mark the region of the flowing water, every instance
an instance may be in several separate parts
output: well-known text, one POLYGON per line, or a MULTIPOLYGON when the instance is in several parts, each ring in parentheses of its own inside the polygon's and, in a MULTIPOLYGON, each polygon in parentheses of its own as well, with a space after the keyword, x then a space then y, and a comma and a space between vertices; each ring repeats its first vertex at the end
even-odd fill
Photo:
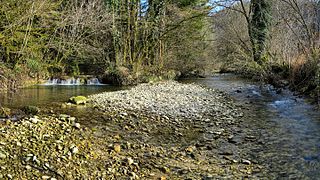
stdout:
POLYGON ((44 84, 42 85, 103 85, 105 84, 101 84, 98 78, 93 77, 86 79, 76 78, 72 77, 70 78, 65 79, 55 78, 51 78, 44 84))
POLYGON ((251 130, 256 131, 259 137, 257 141, 260 145, 246 148, 250 149, 248 155, 253 160, 265 166, 268 170, 267 177, 281 179, 320 179, 320 111, 316 110, 314 106, 307 102, 306 99, 296 96, 291 92, 287 90, 278 90, 269 85, 263 85, 245 80, 231 74, 218 75, 210 78, 191 80, 185 80, 188 82, 193 82, 224 91, 231 95, 236 102, 243 105, 247 110, 246 118, 243 123, 251 130))
MULTIPOLYGON (((184 82, 192 82, 227 92, 234 99, 236 103, 241 104, 245 109, 246 115, 243 121, 244 131, 254 131, 258 138, 254 143, 242 147, 251 161, 262 165, 267 169, 267 173, 260 176, 272 179, 320 179, 320 112, 311 105, 303 98, 296 96, 291 92, 287 90, 280 91, 268 85, 264 85, 239 78, 231 74, 225 74, 203 79, 192 79, 182 81, 184 82)), ((0 101, 2 105, 13 108, 27 105, 46 106, 54 106, 54 103, 59 103, 66 102, 71 96, 80 95, 88 95, 98 93, 105 91, 115 91, 122 88, 110 86, 85 86, 81 85, 73 86, 62 86, 57 84, 53 86, 34 86, 30 88, 22 89, 13 94, 0 94, 0 101)), ((84 120, 88 122, 88 116, 83 116, 84 120)), ((92 120, 93 116, 89 115, 92 120)), ((84 110, 80 110, 87 114, 84 110)))

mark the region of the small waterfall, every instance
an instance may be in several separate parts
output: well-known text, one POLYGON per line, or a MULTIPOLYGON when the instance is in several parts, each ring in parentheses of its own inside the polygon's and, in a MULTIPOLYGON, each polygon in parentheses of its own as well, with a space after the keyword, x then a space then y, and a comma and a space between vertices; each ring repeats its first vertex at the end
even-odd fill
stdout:
POLYGON ((57 85, 61 83, 61 80, 56 78, 51 78, 43 85, 57 85))
POLYGON ((70 79, 62 80, 60 84, 63 85, 81 85, 80 80, 80 78, 74 79, 76 78, 68 78, 70 79))
POLYGON ((98 79, 99 78, 92 78, 85 80, 80 78, 76 78, 72 77, 72 78, 63 79, 57 78, 51 78, 43 85, 102 85, 98 79))
POLYGON ((92 78, 87 80, 87 85, 101 85, 101 84, 98 78, 92 78))
POLYGON ((80 78, 76 78, 72 77, 72 78, 65 79, 53 78, 49 79, 44 85, 81 85, 81 81, 80 78))

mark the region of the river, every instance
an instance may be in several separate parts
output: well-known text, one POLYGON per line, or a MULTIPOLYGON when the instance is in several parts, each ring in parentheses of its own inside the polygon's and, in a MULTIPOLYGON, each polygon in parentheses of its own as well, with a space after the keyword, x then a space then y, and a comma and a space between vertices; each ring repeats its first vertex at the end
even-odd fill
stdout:
MULTIPOLYGON (((320 112, 304 98, 296 96, 291 92, 287 90, 278 90, 269 85, 262 85, 259 83, 243 79, 231 74, 222 74, 208 78, 183 80, 184 83, 196 83, 223 91, 229 94, 234 100, 238 104, 244 107, 245 115, 243 122, 243 131, 251 131, 255 136, 252 143, 238 144, 239 147, 245 149, 242 154, 255 163, 262 164, 267 170, 259 176, 274 179, 320 179, 320 112)), ((115 91, 121 88, 106 85, 104 86, 34 86, 30 88, 22 89, 14 94, 4 94, 0 95, 1 104, 12 108, 16 108, 28 105, 43 106, 49 106, 53 107, 60 103, 67 101, 69 97, 77 95, 88 95, 98 93, 105 91, 115 91)), ((88 119, 88 115, 84 120, 89 124, 88 119)))
POLYGON ((256 133, 258 137, 256 140, 260 145, 253 144, 252 147, 243 147, 251 150, 247 152, 249 157, 268 168, 268 172, 267 177, 285 179, 289 178, 296 179, 320 179, 320 112, 305 99, 297 96, 288 90, 284 90, 280 91, 269 85, 262 85, 258 83, 243 79, 231 74, 222 74, 209 78, 192 80, 192 79, 186 81, 197 83, 226 92, 233 97, 235 101, 245 107, 247 111, 243 126, 256 133))

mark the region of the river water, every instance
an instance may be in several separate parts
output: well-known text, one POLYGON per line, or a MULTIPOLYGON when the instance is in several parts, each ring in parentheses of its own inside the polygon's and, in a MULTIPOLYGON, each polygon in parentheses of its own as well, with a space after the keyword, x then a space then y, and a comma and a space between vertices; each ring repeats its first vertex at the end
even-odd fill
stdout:
POLYGON ((192 80, 192 79, 186 81, 200 84, 226 92, 234 99, 236 103, 240 104, 247 109, 247 114, 243 122, 245 126, 256 133, 258 137, 257 144, 250 147, 244 147, 250 149, 248 155, 251 159, 264 166, 268 169, 268 173, 262 176, 274 179, 320 179, 320 112, 305 99, 294 95, 293 93, 287 90, 278 90, 269 85, 263 85, 243 79, 231 74, 222 74, 209 78, 192 80))
POLYGON ((21 89, 14 93, 0 94, 0 101, 2 105, 12 108, 19 108, 30 105, 39 106, 50 106, 58 103, 67 102, 70 97, 82 95, 85 96, 89 95, 103 92, 108 91, 116 91, 122 88, 114 86, 106 85, 37 85, 27 88, 21 89))
MULTIPOLYGON (((287 90, 280 91, 268 85, 262 85, 258 83, 242 79, 232 74, 222 74, 208 78, 183 80, 183 82, 188 82, 197 83, 212 88, 218 89, 227 93, 233 98, 236 103, 244 107, 246 114, 243 123, 244 130, 253 131, 256 135, 255 143, 249 144, 245 144, 241 148, 246 149, 246 156, 254 163, 262 164, 267 171, 259 177, 274 179, 320 179, 320 112, 312 105, 308 103, 306 99, 296 96, 291 92, 287 90)), ((23 89, 14 94, 0 94, 0 100, 2 105, 13 108, 22 107, 27 105, 46 106, 54 106, 54 104, 65 102, 72 96, 79 95, 88 95, 98 93, 105 91, 115 91, 122 88, 110 86, 34 86, 34 87, 23 89)))

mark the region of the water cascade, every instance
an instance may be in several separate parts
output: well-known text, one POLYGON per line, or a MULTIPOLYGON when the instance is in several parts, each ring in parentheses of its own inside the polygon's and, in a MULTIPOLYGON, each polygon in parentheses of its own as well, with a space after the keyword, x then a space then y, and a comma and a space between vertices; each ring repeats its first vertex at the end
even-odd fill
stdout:
POLYGON ((99 79, 97 78, 87 78, 89 79, 76 78, 72 77, 72 78, 63 79, 57 78, 51 78, 43 85, 102 85, 99 81, 99 79))
POLYGON ((101 85, 101 83, 100 83, 98 78, 90 78, 92 79, 88 79, 86 84, 89 85, 101 85))

